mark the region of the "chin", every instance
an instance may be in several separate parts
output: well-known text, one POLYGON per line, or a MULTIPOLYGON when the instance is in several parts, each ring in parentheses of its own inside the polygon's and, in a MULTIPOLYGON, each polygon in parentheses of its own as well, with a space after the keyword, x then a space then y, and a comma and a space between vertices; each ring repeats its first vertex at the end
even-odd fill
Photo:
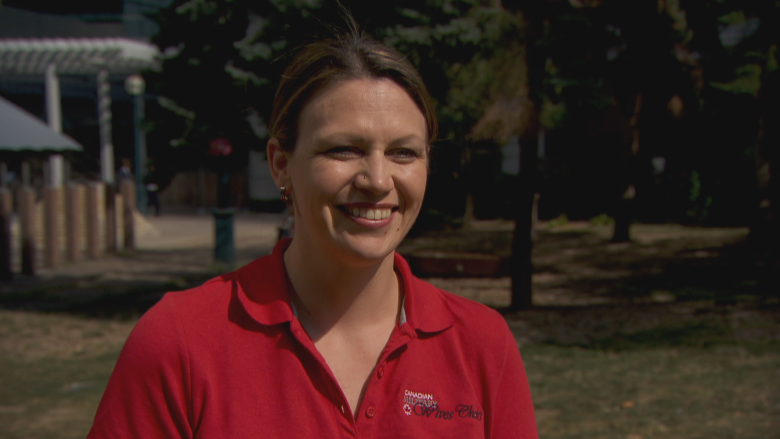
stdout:
POLYGON ((373 239, 365 237, 356 237, 352 236, 340 241, 339 246, 343 252, 353 263, 362 264, 369 264, 379 262, 393 254, 400 241, 396 242, 390 242, 385 239, 373 239))

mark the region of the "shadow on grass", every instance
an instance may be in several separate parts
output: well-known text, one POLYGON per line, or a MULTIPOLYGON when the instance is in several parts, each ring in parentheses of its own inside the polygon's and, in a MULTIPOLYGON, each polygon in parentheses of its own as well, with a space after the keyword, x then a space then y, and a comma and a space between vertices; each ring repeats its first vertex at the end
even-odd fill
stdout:
MULTIPOLYGON (((623 350, 632 347, 706 346, 718 342, 771 342, 780 338, 780 296, 776 278, 755 267, 746 244, 744 231, 737 229, 688 229, 675 226, 646 227, 635 233, 635 242, 623 244, 609 244, 610 231, 602 227, 586 227, 575 230, 540 230, 534 252, 534 309, 503 314, 521 342, 611 350, 623 350)), ((212 265, 209 250, 142 252, 119 258, 118 265, 145 262, 158 281, 144 281, 131 270, 123 279, 99 280, 82 277, 56 280, 25 289, 0 294, 0 309, 63 313, 102 319, 129 319, 139 316, 156 303, 165 292, 193 287, 227 270, 212 265)), ((402 251, 440 250, 508 255, 512 231, 437 232, 405 240, 402 251)), ((268 248, 238 251, 238 260, 247 260, 267 254, 268 248)), ((506 282, 497 287, 495 283, 484 287, 505 295, 496 302, 501 303, 508 293, 506 282)))
MULTIPOLYGON (((535 308, 514 312, 495 306, 504 316, 521 344, 545 344, 611 351, 682 346, 705 347, 725 343, 777 345, 780 338, 780 277, 771 268, 757 266, 751 250, 746 243, 747 229, 718 229, 690 228, 673 225, 642 225, 632 230, 633 243, 610 244, 611 229, 584 225, 575 230, 544 229, 539 231, 533 253, 534 271, 533 286, 535 308)), ((460 236, 455 233, 426 236, 420 247, 468 249, 471 242, 490 241, 492 247, 503 242, 496 254, 508 254, 512 233, 507 231, 490 233, 472 231, 460 236)), ((510 281, 488 280, 473 296, 498 304, 506 303, 510 281)))
POLYGON ((155 304, 166 292, 180 290, 195 286, 206 280, 211 276, 191 278, 187 281, 145 285, 141 286, 133 282, 116 282, 107 288, 101 288, 79 289, 79 295, 68 294, 59 287, 50 290, 44 289, 28 291, 7 293, 0 295, 0 308, 10 310, 72 314, 89 318, 110 319, 131 319, 140 316, 155 304))
POLYGON ((595 339, 587 343, 575 343, 569 344, 550 342, 546 344, 566 347, 576 347, 617 352, 638 349, 693 347, 705 348, 724 343, 733 335, 728 325, 711 322, 694 322, 687 324, 680 324, 672 326, 661 326, 625 334, 619 333, 609 337, 595 339))
MULTIPOLYGON (((111 319, 129 319, 138 317, 155 304, 166 292, 183 290, 197 286, 211 278, 226 272, 231 268, 212 263, 212 251, 205 249, 161 251, 139 251, 107 257, 101 260, 85 262, 95 266, 84 271, 83 265, 77 270, 64 269, 44 276, 18 276, 12 281, 0 285, 0 309, 72 314, 88 318, 111 319)), ((241 249, 236 252, 237 260, 248 261, 268 253, 268 249, 241 249)))
MULTIPOLYGON (((128 319, 138 317, 155 304, 166 292, 183 290, 197 286, 214 277, 232 270, 232 267, 214 263, 213 250, 206 248, 194 248, 183 250, 139 250, 84 262, 37 276, 18 276, 12 281, 0 284, 0 309, 72 314, 89 318, 112 319, 128 319)), ((235 249, 236 262, 235 267, 270 253, 271 247, 258 246, 235 249)))

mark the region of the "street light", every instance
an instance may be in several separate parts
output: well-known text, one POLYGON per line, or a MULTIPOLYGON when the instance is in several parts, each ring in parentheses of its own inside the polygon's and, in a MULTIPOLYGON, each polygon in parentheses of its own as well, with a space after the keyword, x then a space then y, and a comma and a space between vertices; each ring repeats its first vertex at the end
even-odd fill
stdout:
POLYGON ((215 219, 215 261, 230 266, 235 262, 235 254, 233 230, 233 218, 235 211, 231 208, 230 183, 230 176, 226 161, 233 152, 233 146, 228 138, 215 138, 210 141, 207 152, 213 159, 218 169, 218 206, 213 212, 215 219))
POLYGON ((140 127, 141 122, 144 117, 144 103, 145 82, 142 76, 138 74, 134 74, 127 77, 124 84, 126 92, 130 95, 134 97, 134 135, 135 155, 134 160, 135 164, 134 173, 136 187, 137 210, 146 216, 147 210, 147 199, 144 181, 146 166, 146 141, 145 136, 140 127))

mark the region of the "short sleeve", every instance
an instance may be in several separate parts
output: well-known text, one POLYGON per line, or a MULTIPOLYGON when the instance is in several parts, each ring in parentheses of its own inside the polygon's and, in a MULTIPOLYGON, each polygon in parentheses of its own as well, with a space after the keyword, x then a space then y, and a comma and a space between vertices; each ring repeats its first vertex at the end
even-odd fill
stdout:
POLYGON ((490 419, 489 437, 493 439, 538 439, 538 435, 530 389, 524 367, 517 344, 509 329, 505 326, 504 335, 506 339, 505 346, 504 364, 501 374, 501 378, 498 382, 497 388, 491 393, 495 395, 492 399, 493 415, 490 419))
POLYGON ((191 426, 189 361, 186 342, 175 317, 174 295, 168 294, 141 318, 131 333, 123 348, 97 411, 94 423, 87 438, 190 438, 194 435, 191 426))

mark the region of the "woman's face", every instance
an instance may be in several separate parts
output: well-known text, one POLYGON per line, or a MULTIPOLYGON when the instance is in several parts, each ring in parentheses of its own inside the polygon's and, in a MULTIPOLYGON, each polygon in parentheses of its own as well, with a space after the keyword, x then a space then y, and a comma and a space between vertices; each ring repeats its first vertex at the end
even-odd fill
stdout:
POLYGON ((317 247, 330 257, 346 258, 356 263, 376 261, 392 253, 412 226, 419 212, 426 186, 428 167, 425 118, 409 95, 393 81, 385 79, 353 79, 320 92, 304 106, 298 121, 297 143, 293 153, 282 151, 275 139, 269 140, 269 155, 278 185, 291 188, 296 220, 295 240, 313 250, 317 247))

